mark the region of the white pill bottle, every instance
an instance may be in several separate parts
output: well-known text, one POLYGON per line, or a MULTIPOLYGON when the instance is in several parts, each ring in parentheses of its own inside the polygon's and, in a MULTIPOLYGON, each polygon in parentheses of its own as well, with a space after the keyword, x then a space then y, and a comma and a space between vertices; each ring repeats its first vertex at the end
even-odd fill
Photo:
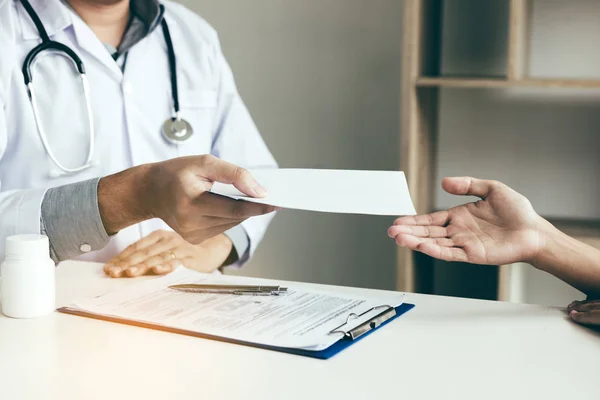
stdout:
POLYGON ((55 266, 49 255, 49 242, 47 237, 42 235, 17 235, 6 238, 5 255, 5 260, 0 266, 0 290, 2 311, 4 315, 14 318, 35 318, 47 315, 55 311, 55 266))

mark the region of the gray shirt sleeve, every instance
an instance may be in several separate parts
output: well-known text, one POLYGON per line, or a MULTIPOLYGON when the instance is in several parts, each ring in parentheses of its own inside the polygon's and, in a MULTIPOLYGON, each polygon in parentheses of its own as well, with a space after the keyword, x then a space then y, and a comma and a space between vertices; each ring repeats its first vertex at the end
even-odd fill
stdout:
MULTIPOLYGON (((103 226, 98 206, 97 187, 100 178, 94 179, 49 189, 44 198, 41 209, 41 232, 48 236, 50 244, 50 254, 53 260, 57 262, 72 258, 91 251, 99 250, 106 246, 110 239, 103 226)), ((246 256, 250 246, 250 240, 243 226, 237 226, 224 233, 232 242, 239 261, 246 256)))
POLYGON ((46 193, 41 206, 41 232, 49 237, 51 258, 57 263, 91 251, 100 250, 108 244, 109 237, 104 228, 99 211, 97 191, 99 178, 84 181, 49 189, 46 193))

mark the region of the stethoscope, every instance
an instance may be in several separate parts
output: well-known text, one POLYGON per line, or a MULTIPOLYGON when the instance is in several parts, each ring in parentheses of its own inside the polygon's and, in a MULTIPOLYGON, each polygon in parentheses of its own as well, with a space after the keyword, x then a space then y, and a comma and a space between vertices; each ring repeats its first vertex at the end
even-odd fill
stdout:
MULTIPOLYGON (((68 46, 50 39, 42 22, 28 0, 20 0, 24 7, 39 32, 42 42, 28 53, 24 61, 22 70, 33 110, 35 120, 40 138, 49 157, 60 170, 67 173, 75 173, 92 167, 93 161, 95 134, 92 110, 91 109, 90 92, 84 64, 77 54, 68 46), (68 168, 61 164, 51 149, 39 115, 39 109, 33 85, 32 66, 34 66, 37 58, 43 51, 51 51, 68 59, 73 62, 80 76, 84 96, 86 104, 86 108, 89 125, 89 145, 87 157, 83 165, 75 168, 68 168)), ((167 46, 174 114, 171 118, 167 119, 162 126, 162 134, 165 140, 173 144, 179 144, 189 139, 193 133, 191 124, 181 117, 178 92, 176 65, 176 59, 170 33, 166 20, 162 18, 161 25, 165 41, 167 46)), ((161 14, 165 9, 161 4, 161 14)))

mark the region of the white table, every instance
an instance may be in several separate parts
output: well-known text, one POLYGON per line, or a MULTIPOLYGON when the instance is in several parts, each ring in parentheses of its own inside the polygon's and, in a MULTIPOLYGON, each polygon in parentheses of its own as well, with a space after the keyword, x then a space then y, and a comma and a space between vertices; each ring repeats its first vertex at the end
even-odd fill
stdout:
MULTIPOLYGON (((535 306, 420 295, 409 295, 416 308, 328 361, 322 361, 236 345, 183 336, 56 313, 43 319, 17 320, 0 316, 0 400, 36 399, 53 400, 88 399, 384 399, 390 398, 405 399, 600 399, 600 334, 571 323, 562 310, 535 306)), ((57 271, 58 305, 66 305, 75 299, 103 293, 109 289, 131 284, 136 280, 115 280, 104 277, 100 265, 70 262, 61 264, 57 271)), ((365 289, 339 288, 344 291, 359 293, 365 289)))

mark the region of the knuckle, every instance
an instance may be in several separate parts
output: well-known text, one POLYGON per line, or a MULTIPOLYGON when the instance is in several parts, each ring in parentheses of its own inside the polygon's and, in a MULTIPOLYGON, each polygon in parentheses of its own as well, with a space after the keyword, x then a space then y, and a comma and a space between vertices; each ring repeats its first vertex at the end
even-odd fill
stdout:
POLYGON ((237 181, 241 181, 248 180, 250 177, 250 175, 249 171, 244 168, 240 167, 236 167, 234 174, 236 182, 237 181))
POLYGON ((159 237, 162 235, 162 230, 160 229, 158 230, 156 230, 150 233, 150 235, 148 235, 148 238, 152 238, 159 237))
POLYGON ((150 255, 151 251, 151 247, 148 247, 141 250, 140 249, 139 256, 136 258, 146 258, 150 255))
POLYGON ((490 182, 489 180, 490 187, 493 189, 498 189, 509 188, 505 184, 499 181, 495 180, 491 180, 490 182))
POLYGON ((160 229, 160 237, 165 240, 170 241, 178 235, 174 232, 174 231, 162 229, 161 231, 160 229))
POLYGON ((177 186, 181 186, 185 183, 189 173, 188 169, 185 167, 175 172, 172 179, 174 180, 177 186))
POLYGON ((179 243, 183 240, 180 235, 175 234, 177 235, 176 236, 174 235, 166 239, 166 244, 171 248, 177 247, 179 243))
POLYGON ((212 165, 216 162, 217 158, 214 156, 210 154, 206 154, 199 156, 199 162, 201 166, 207 167, 212 165))

